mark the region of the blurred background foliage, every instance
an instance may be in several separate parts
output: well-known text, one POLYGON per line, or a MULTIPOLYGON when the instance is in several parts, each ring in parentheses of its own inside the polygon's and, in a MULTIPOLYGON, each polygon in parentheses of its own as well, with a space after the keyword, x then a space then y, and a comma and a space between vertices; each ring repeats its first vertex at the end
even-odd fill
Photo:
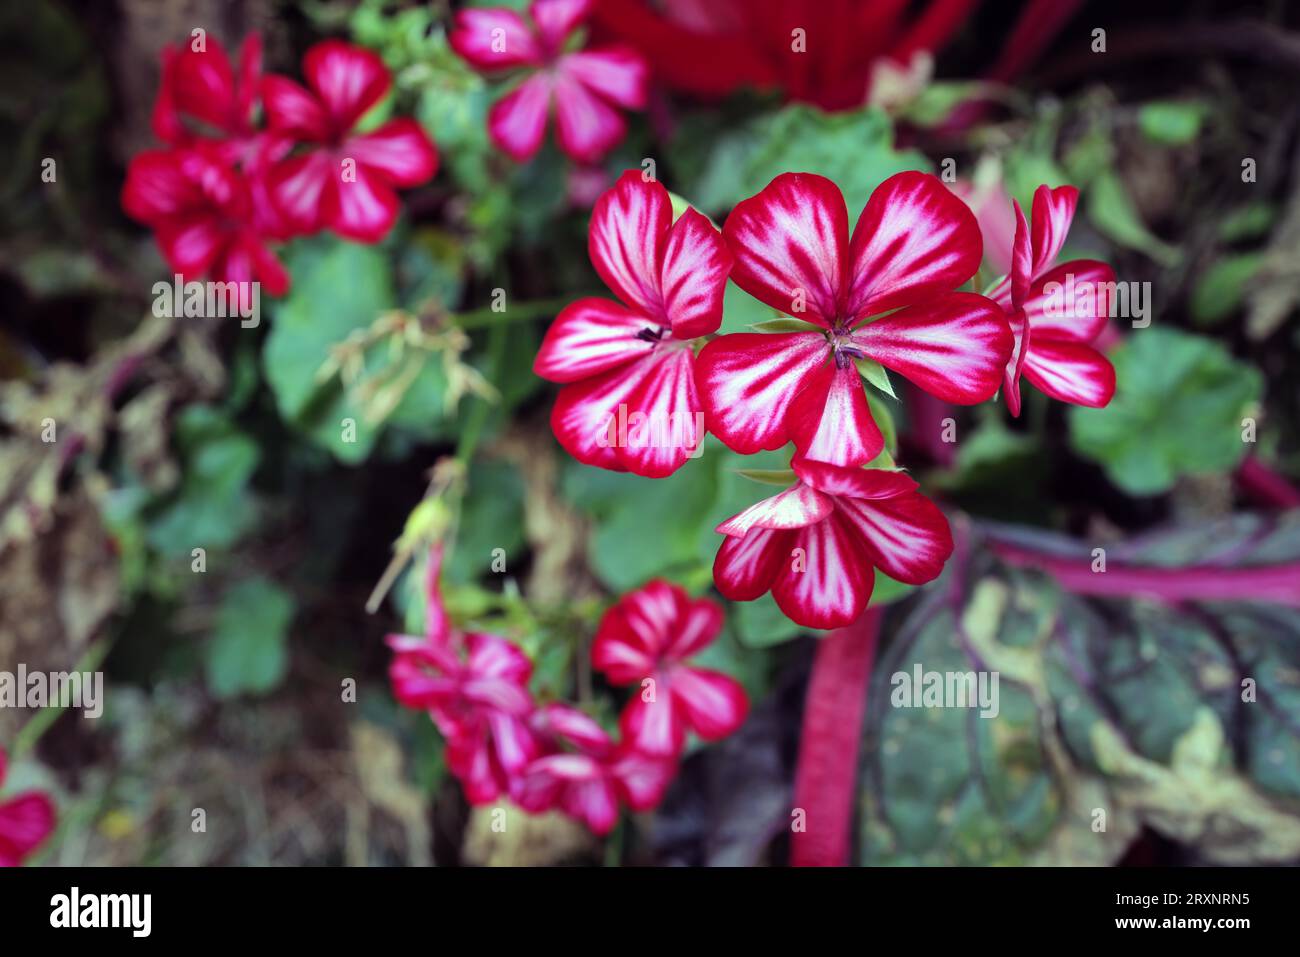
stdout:
MULTIPOLYGON (((0 740, 16 757, 12 783, 50 786, 63 812, 49 863, 781 862, 806 672, 815 641, 763 600, 729 606, 725 633, 704 662, 744 681, 756 710, 738 736, 690 756, 662 809, 601 847, 564 819, 511 814, 509 836, 493 833, 443 773, 439 737, 426 719, 396 707, 387 689, 385 632, 419 627, 417 559, 434 531, 448 531, 447 602, 458 619, 512 636, 534 657, 539 698, 576 697, 609 721, 615 705, 584 663, 595 622, 610 598, 659 574, 706 592, 720 521, 766 493, 737 470, 786 467, 781 453, 743 459, 710 439, 701 456, 668 480, 651 480, 584 467, 561 453, 546 424, 552 392, 530 370, 545 325, 566 301, 604 291, 586 257, 586 212, 568 162, 550 145, 523 167, 493 151, 484 125, 495 90, 448 49, 446 5, 367 0, 62 1, 0 11, 0 161, 9 173, 0 205, 0 381, 0 668, 105 668, 110 690, 103 720, 0 710, 0 740), (145 233, 127 222, 116 203, 127 157, 145 147, 161 49, 201 23, 232 45, 257 28, 277 69, 325 34, 376 48, 395 74, 392 102, 426 126, 443 158, 436 180, 407 196, 399 228, 374 248, 317 236, 287 248, 292 293, 265 306, 261 327, 148 316, 149 288, 168 271, 145 233), (57 182, 32 188, 42 157, 58 158, 57 182), (191 809, 206 809, 207 834, 191 833, 191 809), (58 442, 41 441, 44 419, 58 422, 58 442), (340 703, 343 681, 356 681, 356 703, 340 703)), ((954 159, 959 175, 1000 182, 1026 209, 1038 183, 1078 185, 1083 199, 1063 258, 1098 257, 1154 291, 1151 329, 1114 322, 1118 395, 1107 410, 1067 409, 1030 390, 1018 421, 994 407, 954 410, 959 442, 936 448, 907 398, 875 397, 898 425, 894 452, 956 515, 965 546, 943 578, 918 593, 881 580, 875 601, 893 603, 869 700, 858 817, 862 863, 1256 862, 1300 859, 1300 621, 1293 608, 1255 601, 1163 605, 1140 598, 1076 596, 1037 571, 1005 565, 989 542, 1009 534, 1051 553, 1103 544, 1136 565, 1195 566, 1219 554, 1235 565, 1300 560, 1300 528, 1290 516, 1250 517, 1250 463, 1300 476, 1300 115, 1294 105, 1300 26, 1281 3, 1084 4, 1035 71, 977 124, 955 129, 948 121, 974 89, 987 39, 1006 31, 1010 12, 987 3, 939 63, 937 79, 904 103, 832 113, 745 92, 719 104, 657 104, 604 165, 606 174, 655 158, 659 179, 715 220, 784 170, 817 171, 840 184, 854 217, 885 176, 954 159), (996 667, 1004 675, 1001 718, 888 708, 888 674, 917 662, 932 670, 996 667), (1108 28, 1110 53, 1088 52, 1093 25, 1108 28), (1240 677, 1258 680, 1258 705, 1240 703, 1240 677), (1095 807, 1111 809, 1104 835, 1090 828, 1095 807)), ((731 287, 723 332, 740 330, 773 314, 731 287)))

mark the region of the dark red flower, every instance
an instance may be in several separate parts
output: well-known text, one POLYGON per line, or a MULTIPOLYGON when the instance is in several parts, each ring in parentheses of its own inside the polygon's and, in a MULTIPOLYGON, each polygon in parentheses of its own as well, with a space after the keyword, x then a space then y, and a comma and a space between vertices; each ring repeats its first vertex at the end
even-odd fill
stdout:
POLYGON ((132 158, 122 192, 122 204, 130 216, 153 228, 158 245, 170 266, 187 280, 208 276, 220 282, 261 282, 272 295, 282 295, 289 287, 289 276, 274 253, 266 245, 263 224, 259 223, 249 183, 207 146, 165 151, 146 151, 132 158))
POLYGON ((686 660, 711 644, 722 627, 722 609, 710 599, 691 600, 681 587, 657 579, 620 599, 604 616, 592 647, 592 665, 613 684, 637 686, 619 722, 626 743, 645 754, 674 757, 680 753, 688 730, 707 740, 718 740, 736 731, 748 712, 748 698, 742 686, 726 674, 689 665, 686 660))
MULTIPOLYGON (((55 806, 47 794, 31 790, 0 801, 0 867, 18 867, 53 831, 56 820, 55 806)), ((4 783, 7 767, 7 757, 4 750, 0 748, 0 784, 4 783)))
POLYGON ((354 129, 359 119, 390 90, 391 76, 381 60, 374 52, 336 40, 327 40, 312 47, 304 56, 303 69, 308 88, 282 76, 268 75, 262 80, 262 96, 270 130, 316 147, 278 163, 270 173, 269 186, 272 198, 294 231, 311 232, 324 228, 360 242, 376 242, 384 236, 395 221, 399 204, 395 189, 423 184, 434 175, 438 162, 436 148, 418 124, 409 118, 393 119, 372 132, 357 133, 354 129))

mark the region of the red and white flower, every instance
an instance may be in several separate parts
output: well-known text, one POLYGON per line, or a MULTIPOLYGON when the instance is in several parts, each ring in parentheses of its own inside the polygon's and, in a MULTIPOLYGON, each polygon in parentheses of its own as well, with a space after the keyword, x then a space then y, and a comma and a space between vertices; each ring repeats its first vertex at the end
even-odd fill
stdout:
POLYGON ((170 266, 187 280, 206 275, 223 282, 261 282, 273 296, 287 292, 290 279, 281 262, 267 245, 263 225, 259 222, 248 180, 226 164, 214 148, 206 145, 167 151, 145 151, 131 159, 122 193, 122 205, 130 216, 152 227, 159 247, 170 266))
POLYGON ((1011 259, 1011 271, 990 294, 1007 312, 1016 343, 1004 371, 1004 391, 1009 411, 1018 417, 1021 403, 1019 384, 1022 375, 1048 396, 1072 404, 1101 408, 1109 403, 1115 391, 1115 370, 1109 361, 1091 345, 1104 332, 1116 275, 1107 264, 1093 260, 1076 260, 1054 266, 1077 207, 1078 190, 1070 185, 1052 189, 1042 184, 1034 194, 1031 225, 1015 202, 1016 230, 1011 259))
POLYGON ((791 463, 799 482, 779 494, 759 502, 716 527, 726 537, 714 561, 714 583, 726 598, 741 601, 754 600, 769 590, 782 611, 795 623, 812 628, 830 629, 847 626, 863 613, 871 596, 876 568, 898 581, 917 586, 938 577, 954 546, 948 523, 938 508, 917 491, 917 483, 900 471, 848 468, 797 458, 791 463))
POLYGON ((363 115, 389 92, 392 78, 379 56, 371 51, 336 40, 323 41, 308 50, 302 62, 307 88, 283 76, 269 75, 262 80, 262 98, 271 131, 316 146, 304 154, 290 157, 277 164, 270 175, 270 194, 292 229, 305 233, 327 228, 342 236, 362 242, 378 242, 394 224, 399 205, 396 190, 422 184, 434 175, 439 161, 435 147, 417 123, 409 118, 393 119, 373 131, 358 134, 354 128, 363 115))
POLYGON ((550 112, 554 109, 559 147, 581 164, 598 161, 625 136, 626 123, 618 108, 640 110, 647 102, 648 71, 643 58, 629 47, 616 45, 568 52, 569 40, 590 15, 593 0, 531 0, 528 21, 513 9, 465 9, 456 14, 449 44, 469 64, 484 71, 523 70, 527 74, 517 87, 493 105, 487 121, 493 141, 517 162, 527 161, 541 148, 550 112))
POLYGON ((722 609, 710 599, 690 600, 683 588, 657 579, 620 599, 603 617, 592 647, 592 665, 614 685, 638 685, 619 722, 625 742, 642 753, 665 757, 676 756, 683 749, 687 730, 710 742, 728 736, 738 728, 748 712, 748 698, 741 684, 720 672, 694 667, 686 661, 714 641, 722 625, 722 609))
POLYGON ((463 635, 452 627, 443 608, 437 584, 442 554, 440 545, 435 547, 429 557, 426 585, 426 632, 424 636, 391 635, 385 640, 396 653, 388 671, 397 700, 408 708, 427 710, 447 742, 447 766, 461 782, 469 803, 481 806, 515 790, 520 774, 541 750, 529 723, 534 705, 528 687, 532 666, 526 655, 509 640, 482 632, 463 635))
MULTIPOLYGON (((30 791, 0 801, 0 867, 16 867, 40 845, 44 842, 53 830, 56 822, 56 811, 52 801, 45 793, 30 791)), ((4 782, 7 769, 7 755, 0 748, 0 785, 4 782)))
POLYGON ((747 454, 779 448, 792 440, 802 457, 844 466, 866 464, 883 450, 883 437, 872 418, 855 360, 870 358, 944 400, 966 405, 984 401, 996 393, 1013 343, 1003 312, 985 296, 951 291, 975 274, 981 259, 981 234, 971 211, 932 175, 905 171, 887 179, 873 192, 850 238, 845 200, 834 182, 813 174, 781 174, 757 195, 738 204, 724 224, 723 237, 736 258, 731 278, 743 289, 773 308, 819 327, 806 332, 733 334, 711 341, 699 355, 697 376, 708 429, 734 450, 747 454))
POLYGON ((554 808, 587 825, 595 834, 606 835, 615 825, 621 803, 639 812, 658 806, 677 769, 675 759, 645 754, 625 745, 617 745, 595 721, 582 712, 563 704, 550 704, 538 709, 534 725, 540 735, 552 743, 553 751, 533 761, 524 772, 515 797, 520 806, 533 813, 554 808))
POLYGON ((595 298, 580 299, 561 311, 547 333, 533 366, 537 375, 564 384, 551 416, 552 428, 561 445, 580 462, 651 477, 670 475, 696 452, 703 437, 703 413, 696 386, 692 340, 717 330, 721 322, 723 294, 732 259, 716 229, 700 213, 688 208, 674 223, 669 193, 659 182, 644 180, 639 171, 629 171, 596 203, 590 224, 589 251, 593 266, 623 303, 595 298))

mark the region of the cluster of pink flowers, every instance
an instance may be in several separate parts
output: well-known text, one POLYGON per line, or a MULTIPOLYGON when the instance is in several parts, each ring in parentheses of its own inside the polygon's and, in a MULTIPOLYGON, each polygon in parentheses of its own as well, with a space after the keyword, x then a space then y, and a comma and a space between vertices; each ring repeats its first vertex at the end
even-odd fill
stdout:
POLYGON ((622 713, 620 740, 616 740, 590 716, 570 705, 554 702, 538 705, 529 688, 533 664, 519 647, 504 637, 478 632, 466 634, 452 626, 441 601, 438 582, 443 554, 439 545, 429 555, 426 576, 426 627, 424 636, 392 635, 386 640, 395 653, 389 672, 396 698, 407 707, 427 711, 446 740, 446 762, 472 805, 484 805, 505 797, 532 814, 557 809, 603 835, 611 830, 623 805, 640 812, 658 805, 672 779, 689 730, 708 741, 724 737, 740 727, 749 706, 742 686, 728 676, 691 665, 686 660, 712 643, 722 625, 719 605, 704 598, 692 602, 680 587, 656 580, 620 600, 604 616, 592 647, 592 665, 614 685, 637 685, 637 692, 622 713))
POLYGON ((870 411, 859 367, 875 362, 942 400, 962 404, 985 402, 1002 388, 1013 414, 1018 414, 1021 374, 1050 396, 1080 405, 1105 406, 1114 392, 1114 368, 1090 345, 1105 325, 1110 268, 1083 260, 1054 267, 1078 199, 1073 187, 1037 190, 1030 226, 1019 208, 1010 275, 984 295, 956 290, 976 274, 983 254, 980 230, 970 209, 934 176, 910 171, 891 176, 873 192, 850 236, 845 200, 834 183, 818 175, 786 173, 734 208, 721 232, 692 209, 675 219, 666 188, 630 170, 596 203, 590 226, 589 253, 597 271, 622 302, 591 298, 569 304, 552 323, 533 366, 540 376, 564 384, 552 413, 552 429, 565 450, 584 463, 656 478, 671 474, 694 455, 706 429, 736 452, 749 454, 793 444, 795 485, 717 526, 725 538, 714 565, 715 584, 728 599, 751 600, 768 591, 791 620, 814 629, 845 626, 861 615, 871 597, 874 567, 909 585, 937 578, 954 546, 945 517, 901 471, 866 467, 881 455, 885 440, 870 411), (717 335, 726 280, 795 321, 781 324, 781 330, 717 335))
POLYGON ((461 10, 456 15, 448 42, 469 65, 495 75, 519 75, 516 85, 492 107, 488 119, 489 135, 498 147, 518 162, 529 160, 542 147, 549 115, 554 111, 557 141, 563 152, 580 163, 596 163, 624 138, 627 125, 619 109, 643 110, 648 100, 649 70, 643 57, 629 46, 617 44, 576 50, 572 49, 578 33, 593 11, 594 0, 531 0, 527 18, 507 8, 461 10))
MULTIPOLYGON (((54 828, 56 820, 54 804, 46 794, 34 790, 5 799, 0 799, 0 867, 13 867, 18 865, 46 840, 54 828)), ((0 785, 4 783, 7 767, 7 757, 4 750, 0 748, 0 785)))
POLYGON ((198 33, 186 49, 165 51, 162 81, 153 116, 153 132, 167 147, 138 154, 130 163, 121 199, 129 215, 152 228, 168 265, 187 280, 207 276, 221 282, 261 282, 275 296, 287 291, 291 279, 273 249, 274 243, 326 229, 358 242, 377 243, 393 225, 400 205, 395 190, 423 184, 434 175, 439 160, 433 143, 414 121, 400 117, 368 132, 357 132, 357 122, 391 90, 391 76, 377 54, 333 39, 313 46, 303 58, 306 87, 286 77, 262 74, 260 38, 251 34, 242 45, 237 69, 216 39, 198 33))

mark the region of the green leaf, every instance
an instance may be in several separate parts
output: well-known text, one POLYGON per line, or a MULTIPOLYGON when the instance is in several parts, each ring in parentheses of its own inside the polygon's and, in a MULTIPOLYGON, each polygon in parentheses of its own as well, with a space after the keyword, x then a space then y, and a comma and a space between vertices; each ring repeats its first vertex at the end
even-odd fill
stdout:
POLYGON ((237 583, 226 592, 219 607, 213 636, 204 653, 208 687, 217 698, 227 698, 246 693, 264 693, 276 688, 287 671, 287 632, 294 613, 294 601, 286 591, 265 578, 257 577, 237 583))
POLYGON ((1134 204, 1121 180, 1110 170, 1093 180, 1087 192, 1089 217, 1098 230, 1122 245, 1143 252, 1165 267, 1176 265, 1181 259, 1181 251, 1155 236, 1140 219, 1134 204))
POLYGON ((884 367, 874 360, 865 356, 854 360, 859 372, 866 381, 883 393, 896 400, 897 398, 892 388, 888 374, 884 367))
POLYGON ((785 642, 805 633, 806 629, 790 620, 779 608, 770 593, 765 593, 756 600, 744 602, 731 602, 729 616, 741 644, 748 648, 761 649, 785 642))
POLYGON ((1167 145, 1184 145, 1193 141, 1199 133, 1207 111, 1205 103, 1193 101, 1161 101, 1145 104, 1138 112, 1139 127, 1147 137, 1154 142, 1167 145))
POLYGON ((458 519, 455 547, 444 566, 442 574, 445 580, 458 584, 474 581, 490 574, 495 549, 501 549, 507 561, 506 570, 510 572, 509 560, 523 552, 524 543, 524 483, 519 471, 505 462, 494 460, 477 461, 470 470, 467 488, 458 519))
POLYGON ((914 591, 916 586, 906 584, 893 579, 876 567, 874 571, 874 583, 869 605, 875 607, 892 603, 906 598, 914 591))
POLYGON ((735 470, 736 474, 762 484, 777 486, 784 488, 793 484, 797 481, 797 477, 792 469, 757 469, 744 468, 735 470))
POLYGON ((717 212, 728 210, 742 199, 756 194, 781 172, 809 172, 828 177, 843 190, 852 223, 877 185, 891 175, 906 170, 931 170, 931 165, 924 155, 914 150, 895 150, 892 122, 884 111, 874 108, 828 114, 808 105, 796 104, 752 118, 743 125, 719 136, 705 125, 717 119, 684 124, 678 139, 711 137, 714 144, 697 176, 685 192, 699 208, 717 212))
POLYGON ((146 538, 152 546, 166 555, 188 555, 196 546, 208 549, 231 546, 258 517, 247 486, 261 456, 257 444, 214 409, 204 406, 190 406, 179 414, 175 428, 175 440, 182 464, 182 478, 179 487, 151 512, 146 538))
POLYGON ((1168 490, 1180 476, 1225 473, 1238 465, 1248 449, 1242 438, 1242 418, 1260 398, 1263 378, 1255 368, 1233 358, 1221 345, 1211 339, 1154 327, 1136 332, 1111 354, 1117 381, 1116 395, 1105 409, 1073 407, 1069 410, 1070 439, 1075 451, 1102 464, 1109 478, 1132 495, 1152 495, 1168 490))
POLYGON ((1193 289, 1190 302, 1190 310, 1193 321, 1199 325, 1206 326, 1215 324, 1227 318, 1239 309, 1254 278, 1267 260, 1267 254, 1260 252, 1254 252, 1224 257, 1216 262, 1200 276, 1193 289))
POLYGON ((809 332, 823 332, 822 328, 812 323, 788 317, 782 317, 754 323, 749 328, 755 332, 776 333, 809 332))
POLYGON ((1224 243, 1232 243, 1259 238, 1268 234, 1277 218, 1277 208, 1268 202, 1257 202, 1244 205, 1223 216, 1218 222, 1218 236, 1224 243))
POLYGON ((264 370, 282 416, 345 462, 363 461, 377 440, 377 430, 366 425, 361 408, 346 395, 337 379, 323 385, 317 381, 317 373, 329 357, 331 347, 345 340, 350 333, 370 325, 381 312, 396 305, 388 264, 379 249, 327 238, 295 245, 285 259, 295 282, 289 295, 276 310, 263 353, 264 370), (345 418, 356 422, 355 442, 344 442, 342 423, 345 418))

